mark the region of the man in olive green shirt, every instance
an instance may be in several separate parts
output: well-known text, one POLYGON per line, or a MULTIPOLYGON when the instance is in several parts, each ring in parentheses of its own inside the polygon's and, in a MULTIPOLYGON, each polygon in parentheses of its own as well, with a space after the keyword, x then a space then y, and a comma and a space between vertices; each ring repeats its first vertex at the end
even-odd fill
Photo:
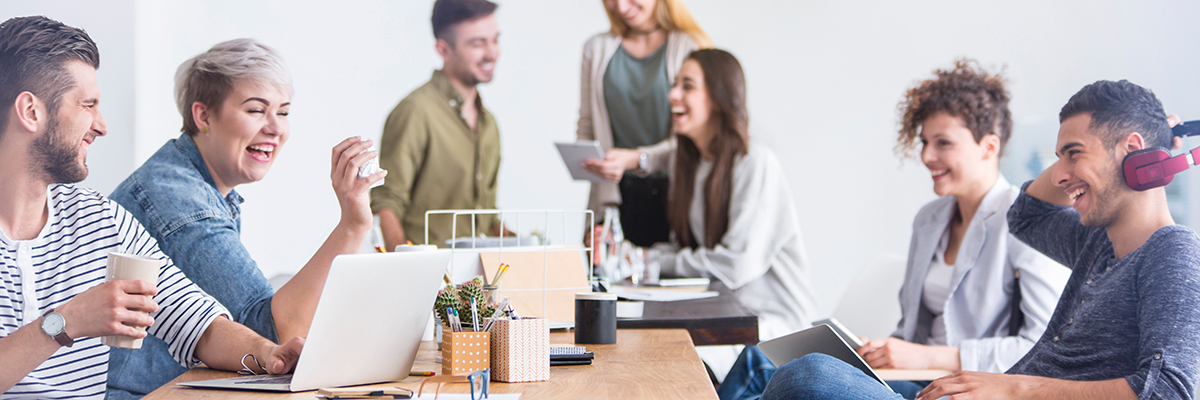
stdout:
MULTIPOLYGON (((495 119, 482 105, 476 86, 492 80, 495 62, 499 55, 498 30, 494 16, 495 4, 485 0, 438 0, 434 6, 432 19, 437 51, 444 61, 443 69, 435 71, 430 81, 412 92, 399 103, 387 118, 380 146, 380 167, 390 172, 385 184, 371 190, 371 208, 380 218, 380 226, 388 250, 408 241, 418 244, 425 244, 425 212, 431 210, 456 209, 496 209, 497 177, 500 159, 499 134, 495 119)), ((446 240, 452 239, 452 224, 450 215, 430 216, 427 243, 444 246, 446 240)), ((476 219, 475 232, 499 235, 499 219, 494 215, 483 215, 476 219)), ((472 236, 472 221, 466 216, 458 220, 458 236, 472 236)))

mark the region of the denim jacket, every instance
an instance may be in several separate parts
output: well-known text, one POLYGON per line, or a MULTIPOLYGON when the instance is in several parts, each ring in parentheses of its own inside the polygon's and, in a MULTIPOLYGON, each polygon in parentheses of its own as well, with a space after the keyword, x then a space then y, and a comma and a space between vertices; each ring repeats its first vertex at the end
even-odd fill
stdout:
MULTIPOLYGON (((234 190, 222 198, 192 138, 185 133, 178 138, 168 141, 147 161, 115 189, 110 198, 128 210, 160 244, 161 248, 189 278, 228 309, 237 323, 242 323, 268 339, 278 341, 271 310, 272 288, 240 240, 240 204, 245 200, 234 190)), ((175 362, 167 351, 165 343, 156 338, 147 337, 141 350, 133 351, 113 348, 110 355, 108 382, 110 398, 126 397, 120 391, 142 395, 150 392, 186 371, 175 362)))

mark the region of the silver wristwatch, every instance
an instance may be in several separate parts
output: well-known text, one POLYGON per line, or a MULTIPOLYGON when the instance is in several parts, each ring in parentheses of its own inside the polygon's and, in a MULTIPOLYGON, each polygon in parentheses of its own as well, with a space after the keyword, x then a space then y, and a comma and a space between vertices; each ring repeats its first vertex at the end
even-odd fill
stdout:
POLYGON ((42 330, 56 341, 62 346, 69 347, 73 346, 74 340, 68 336, 65 330, 65 326, 66 322, 64 317, 52 309, 43 315, 41 326, 42 330))
POLYGON ((644 172, 648 170, 648 155, 645 151, 640 151, 639 156, 638 167, 639 171, 644 172))

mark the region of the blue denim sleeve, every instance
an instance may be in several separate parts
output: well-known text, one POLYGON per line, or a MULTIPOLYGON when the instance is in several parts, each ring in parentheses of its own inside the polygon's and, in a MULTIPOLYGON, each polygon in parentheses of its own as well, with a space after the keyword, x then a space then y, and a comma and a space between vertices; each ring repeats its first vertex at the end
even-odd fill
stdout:
POLYGON ((1045 202, 1027 194, 1025 190, 1032 181, 1022 184, 1021 192, 1009 210, 1007 216, 1010 232, 1016 238, 1057 262, 1069 268, 1074 268, 1088 238, 1096 228, 1089 228, 1081 225, 1079 214, 1070 207, 1060 206, 1045 202))
POLYGON ((1167 230, 1172 239, 1149 241, 1157 246, 1146 253, 1156 257, 1141 264, 1137 284, 1139 297, 1138 306, 1139 334, 1137 371, 1125 378, 1140 399, 1193 399, 1197 378, 1200 374, 1200 336, 1200 245, 1200 237, 1185 228, 1172 226, 1160 229, 1154 236, 1162 235, 1167 230))
POLYGON ((277 334, 271 311, 273 289, 241 242, 235 219, 211 216, 186 223, 165 234, 160 245, 174 260, 177 266, 195 283, 226 307, 233 315, 235 320, 272 341, 278 341, 277 334))
POLYGON ((207 203, 220 200, 213 191, 213 199, 207 199, 202 180, 198 185, 175 170, 163 167, 147 169, 147 165, 153 162, 163 163, 158 153, 141 168, 119 185, 110 197, 131 213, 159 243, 160 248, 190 280, 223 305, 232 314, 233 319, 272 341, 278 341, 271 310, 273 289, 242 244, 237 220, 207 203), (154 185, 145 185, 148 180, 154 185))

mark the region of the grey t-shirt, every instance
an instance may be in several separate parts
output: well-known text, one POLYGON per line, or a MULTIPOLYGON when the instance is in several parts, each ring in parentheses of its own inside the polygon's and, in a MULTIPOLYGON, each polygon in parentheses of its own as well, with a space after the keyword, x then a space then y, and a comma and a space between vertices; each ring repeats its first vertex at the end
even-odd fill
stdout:
POLYGON ((1081 225, 1079 214, 1071 208, 1046 203, 1024 193, 1026 183, 1021 194, 1010 209, 1008 219, 1011 233, 1025 243, 1071 269, 1072 273, 1044 334, 1031 350, 1006 373, 1044 376, 1069 380, 1092 381, 1125 378, 1139 399, 1193 399, 1200 368, 1200 236, 1185 226, 1173 225, 1160 228, 1136 250, 1117 260, 1105 228, 1089 228, 1081 225))
POLYGON ((667 77, 666 62, 666 42, 652 54, 642 59, 635 58, 626 52, 623 47, 619 47, 607 66, 603 78, 603 93, 613 133, 613 145, 617 148, 634 148, 655 144, 667 138, 670 120, 670 108, 668 95, 671 85, 667 77))

